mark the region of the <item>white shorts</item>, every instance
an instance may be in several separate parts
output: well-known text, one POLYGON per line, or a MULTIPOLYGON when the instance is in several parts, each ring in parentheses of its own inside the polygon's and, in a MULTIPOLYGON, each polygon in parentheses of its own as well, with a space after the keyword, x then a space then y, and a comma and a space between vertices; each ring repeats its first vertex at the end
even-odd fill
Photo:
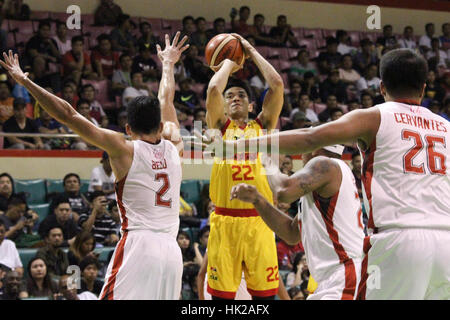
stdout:
POLYGON ((306 300, 352 300, 356 299, 358 285, 360 281, 361 267, 361 260, 357 259, 350 259, 344 264, 340 264, 333 269, 335 270, 330 270, 329 276, 317 277, 324 280, 317 280, 318 286, 314 293, 308 296, 306 300))
POLYGON ((361 282, 358 294, 358 299, 377 300, 423 300, 450 299, 450 231, 429 229, 414 229, 389 229, 365 238, 364 249, 366 255, 363 261, 362 268, 361 282))
POLYGON ((116 248, 109 264, 105 278, 105 284, 100 295, 100 299, 109 300, 179 300, 181 292, 183 267, 181 250, 175 238, 165 233, 158 233, 148 230, 133 230, 124 233, 116 248))

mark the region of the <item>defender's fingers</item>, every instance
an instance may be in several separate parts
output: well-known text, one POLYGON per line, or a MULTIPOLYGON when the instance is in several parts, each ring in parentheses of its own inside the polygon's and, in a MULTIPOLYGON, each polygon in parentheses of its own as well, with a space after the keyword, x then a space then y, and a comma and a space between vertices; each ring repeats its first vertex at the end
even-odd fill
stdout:
POLYGON ((172 46, 176 46, 177 43, 180 35, 180 31, 177 31, 177 32, 172 42, 172 46))
POLYGON ((188 39, 187 35, 185 35, 177 45, 178 48, 181 48, 188 39))

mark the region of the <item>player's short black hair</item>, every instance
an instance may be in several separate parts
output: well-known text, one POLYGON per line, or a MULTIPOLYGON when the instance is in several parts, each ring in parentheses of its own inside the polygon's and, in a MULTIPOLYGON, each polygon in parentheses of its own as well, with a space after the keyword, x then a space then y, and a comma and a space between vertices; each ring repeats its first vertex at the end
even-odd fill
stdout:
POLYGON ((248 96, 248 100, 251 102, 253 97, 252 96, 252 92, 250 88, 246 82, 239 79, 234 78, 230 78, 224 90, 224 94, 230 88, 235 87, 239 87, 245 90, 248 96))
POLYGON ((82 93, 88 88, 92 88, 95 92, 95 87, 91 84, 86 84, 84 85, 80 88, 80 92, 82 93))
POLYGON ((140 96, 135 98, 129 103, 127 108, 128 114, 128 124, 133 132, 140 134, 148 134, 157 132, 159 128, 161 120, 161 114, 160 105, 158 99, 146 96, 140 96))
POLYGON ((380 63, 380 75, 387 92, 393 97, 398 98, 403 97, 420 96, 427 78, 428 68, 427 63, 424 58, 423 58, 413 51, 408 49, 395 49, 382 56, 380 63))
POLYGON ((83 43, 84 45, 84 40, 83 36, 74 36, 73 38, 72 36, 71 43, 72 45, 77 42, 79 41, 83 43))

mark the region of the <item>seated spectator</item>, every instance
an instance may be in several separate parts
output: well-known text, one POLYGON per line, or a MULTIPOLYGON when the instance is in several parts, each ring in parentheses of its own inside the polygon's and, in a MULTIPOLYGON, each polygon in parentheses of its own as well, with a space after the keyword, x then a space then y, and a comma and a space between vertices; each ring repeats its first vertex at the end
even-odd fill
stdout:
POLYGON ((0 215, 3 215, 6 210, 8 209, 8 205, 10 200, 15 193, 14 190, 14 180, 11 176, 11 175, 5 172, 1 174, 0 175, 0 215))
POLYGON ((76 89, 76 87, 75 83, 71 80, 67 80, 63 86, 63 88, 61 98, 66 101, 75 109, 76 109, 79 98, 76 93, 77 91, 74 87, 74 85, 76 89))
MULTIPOLYGON (((49 115, 44 109, 40 108, 39 113, 39 118, 35 119, 35 123, 40 133, 55 134, 67 134, 68 132, 65 126, 63 126, 56 120, 49 115)), ((66 138, 42 138, 44 145, 45 149, 67 149, 70 147, 71 143, 70 139, 66 138)))
POLYGON ((126 88, 123 93, 122 96, 122 102, 123 106, 127 107, 129 102, 133 99, 139 96, 148 96, 153 95, 154 97, 153 91, 149 93, 148 88, 143 82, 143 78, 142 73, 138 72, 133 72, 131 76, 131 81, 132 85, 131 86, 126 88))
POLYGON ((299 102, 301 93, 302 93, 302 84, 300 80, 298 79, 294 79, 290 81, 290 85, 289 92, 288 94, 285 94, 284 103, 281 115, 287 117, 285 116, 290 116, 294 104, 299 102))
POLYGON ((174 103, 175 107, 180 110, 188 114, 193 114, 194 109, 201 105, 196 93, 191 89, 192 82, 193 82, 191 78, 187 78, 180 80, 179 85, 180 90, 175 91, 174 103))
POLYGON ((208 41, 218 34, 226 33, 226 20, 220 17, 218 18, 216 18, 213 22, 213 28, 206 31, 208 37, 208 41))
POLYGON ((377 77, 378 71, 377 65, 375 64, 370 64, 367 68, 365 72, 365 76, 360 78, 357 82, 356 85, 359 95, 363 91, 365 91, 369 93, 374 98, 378 95, 380 95, 380 91, 379 91, 381 79, 377 77))
POLYGON ((191 240, 189 235, 187 232, 180 230, 177 237, 177 241, 180 247, 182 253, 184 270, 189 266, 194 264, 201 265, 202 258, 198 251, 197 253, 196 253, 191 244, 191 240))
POLYGON ((347 54, 342 56, 342 60, 341 67, 337 70, 339 70, 339 77, 344 83, 349 84, 356 84, 356 83, 361 77, 359 73, 354 69, 353 68, 353 63, 352 58, 350 54, 347 54))
POLYGON ((25 88, 25 87, 21 85, 18 83, 16 83, 13 88, 12 92, 12 96, 15 98, 21 98, 28 104, 32 103, 31 102, 30 94, 28 92, 25 88))
POLYGON ((307 288, 307 284, 308 283, 304 282, 299 286, 293 287, 288 290, 289 298, 290 296, 291 300, 306 300, 308 296, 307 288))
POLYGON ((118 17, 123 14, 121 7, 115 4, 113 0, 101 0, 99 7, 95 10, 94 17, 95 25, 101 26, 105 25, 109 26, 113 26, 117 24, 118 17))
POLYGON ((293 170, 293 166, 292 157, 289 155, 285 155, 281 156, 280 154, 280 171, 285 174, 289 176, 290 176, 295 173, 293 170))
MULTIPOLYGON (((20 98, 16 98, 13 103, 13 116, 6 121, 3 125, 3 131, 6 133, 39 133, 38 129, 35 124, 34 121, 26 116, 26 104, 24 100, 20 98)), ((45 147, 40 137, 25 137, 21 138, 15 137, 7 137, 4 142, 4 148, 11 149, 44 149, 45 147)))
POLYGON ((450 48, 450 23, 444 23, 442 26, 442 36, 439 37, 442 47, 443 50, 449 50, 450 48))
POLYGON ((378 59, 375 47, 372 42, 368 38, 364 38, 366 39, 361 40, 360 44, 361 48, 361 51, 357 52, 355 56, 355 61, 354 65, 356 70, 362 73, 371 64, 377 64, 378 59))
POLYGON ((205 48, 209 40, 206 31, 206 22, 205 18, 201 17, 197 17, 199 18, 195 19, 195 24, 196 30, 191 36, 189 40, 191 44, 196 45, 199 51, 199 55, 203 56, 204 54, 205 48))
POLYGON ((108 154, 104 151, 102 155, 101 164, 103 165, 93 168, 91 175, 88 191, 90 192, 99 191, 103 192, 107 199, 111 200, 115 200, 115 189, 114 191, 115 183, 115 176, 112 170, 108 154))
POLYGON ((445 68, 450 67, 450 61, 449 57, 445 51, 440 49, 440 42, 439 38, 432 38, 431 45, 431 49, 426 52, 425 56, 427 60, 428 60, 430 65, 430 58, 434 58, 436 67, 430 69, 436 69, 437 67, 441 67, 445 68))
POLYGON ((344 114, 342 109, 338 107, 331 110, 330 111, 330 121, 334 121, 338 119, 344 114))
POLYGON ((240 20, 236 21, 237 11, 235 8, 232 9, 230 14, 231 22, 231 30, 232 32, 237 33, 244 37, 246 37, 249 33, 250 26, 246 23, 249 18, 250 14, 250 8, 247 6, 241 6, 239 10, 239 19, 240 20))
POLYGON ((345 30, 337 30, 336 33, 336 39, 337 39, 339 43, 337 49, 337 50, 341 55, 352 54, 357 50, 356 48, 350 45, 349 46, 350 38, 345 30))
MULTIPOLYGON (((182 18, 182 28, 180 36, 180 40, 181 39, 185 36, 189 36, 188 37, 190 40, 192 35, 195 31, 195 21, 193 17, 194 16, 189 15, 182 18)), ((179 31, 177 30, 171 30, 174 31, 179 31)), ((188 42, 190 41, 189 39, 188 42)))
POLYGON ((90 112, 90 108, 89 103, 88 101, 84 99, 79 99, 77 105, 77 111, 83 116, 94 124, 95 126, 100 127, 100 126, 96 119, 91 116, 90 112))
POLYGON ((49 71, 49 62, 58 63, 61 56, 56 41, 50 37, 50 23, 48 20, 44 20, 39 23, 38 31, 36 35, 30 38, 30 40, 26 43, 25 52, 31 65, 33 65, 33 71, 37 79, 42 77, 41 71, 38 74, 37 70, 48 71, 49 71))
POLYGON ((383 28, 383 36, 378 38, 377 37, 376 43, 377 45, 381 45, 383 48, 387 48, 389 50, 399 48, 400 46, 397 41, 396 37, 393 34, 393 29, 392 25, 385 25, 383 28))
POLYGON ((108 125, 108 118, 101 105, 96 99, 96 94, 94 86, 91 84, 86 84, 81 87, 81 95, 80 93, 81 98, 85 100, 89 103, 90 109, 90 116, 94 118, 99 123, 101 127, 106 128, 108 125))
POLYGON ((74 36, 71 41, 71 46, 69 49, 64 55, 62 59, 62 64, 64 69, 63 73, 65 78, 71 77, 75 82, 77 84, 79 84, 81 78, 94 80, 97 79, 97 74, 93 72, 90 58, 87 52, 83 51, 84 40, 82 36, 74 36))
POLYGON ((137 44, 138 48, 145 47, 149 49, 151 54, 156 54, 157 52, 156 46, 157 44, 161 44, 161 41, 158 36, 154 35, 152 32, 152 27, 150 23, 144 21, 139 24, 139 28, 141 35, 141 37, 137 40, 137 44))
POLYGON ((29 263, 27 269, 28 273, 27 282, 27 290, 29 297, 47 297, 51 299, 53 298, 53 294, 57 292, 57 288, 53 283, 50 276, 49 272, 47 272, 47 264, 45 260, 41 258, 36 256, 29 263))
POLYGON ((338 41, 333 37, 328 37, 326 40, 326 51, 320 53, 317 59, 319 66, 322 70, 321 71, 326 74, 333 69, 337 68, 340 63, 342 58, 341 54, 337 51, 338 41))
POLYGON ((71 38, 67 36, 67 29, 66 22, 58 21, 57 24, 56 36, 52 37, 52 39, 56 42, 58 50, 61 56, 63 56, 69 51, 70 51, 73 45, 73 39, 71 43, 71 38))
POLYGON ((67 247, 73 243, 78 232, 77 224, 71 213, 72 213, 70 202, 68 197, 61 195, 52 202, 51 207, 54 207, 53 214, 50 214, 40 223, 39 227, 38 232, 41 238, 52 241, 60 246, 67 247), (55 229, 62 229, 62 235, 60 236, 59 232, 51 230, 55 229), (59 238, 63 236, 60 244, 59 242, 59 238), (55 237, 58 241, 54 239, 55 237))
POLYGON ((117 125, 111 124, 110 124, 108 128, 111 130, 112 130, 126 134, 126 125, 128 121, 127 116, 128 118, 128 114, 126 110, 122 110, 124 111, 120 111, 117 117, 117 125))
POLYGON ((327 122, 331 120, 331 115, 330 111, 338 107, 338 101, 336 95, 332 94, 329 94, 326 100, 326 109, 319 114, 318 117, 320 122, 323 123, 327 122))
POLYGON ((295 259, 298 254, 304 253, 304 249, 300 241, 298 244, 292 246, 288 244, 281 239, 277 243, 277 253, 279 268, 281 270, 291 270, 295 267, 296 263, 295 259))
POLYGON ((198 56, 198 48, 194 45, 190 45, 189 49, 186 52, 185 58, 183 62, 186 72, 187 77, 192 78, 195 82, 200 83, 207 83, 209 80, 212 72, 198 56))
POLYGON ((0 295, 0 300, 20 300, 21 286, 22 277, 20 273, 18 271, 12 270, 8 270, 5 275, 4 280, 5 287, 3 291, 0 295))
POLYGON ((311 101, 315 102, 320 103, 321 101, 319 93, 319 85, 313 73, 309 71, 306 71, 303 77, 304 81, 302 83, 302 90, 310 97, 311 101))
POLYGON ((130 16, 126 14, 123 14, 118 17, 117 22, 117 27, 112 30, 110 34, 111 39, 112 47, 114 51, 120 51, 125 52, 134 57, 135 52, 136 40, 131 33, 132 27, 130 19, 130 16))
POLYGON ((308 119, 303 111, 299 111, 295 113, 294 113, 291 119, 291 122, 282 127, 281 131, 289 130, 305 128, 310 127, 311 123, 308 119))
POLYGON ((425 34, 420 37, 419 42, 419 47, 422 53, 425 54, 430 50, 431 50, 431 42, 434 36, 435 30, 435 28, 434 23, 427 23, 425 26, 425 34))
POLYGON ((95 191, 91 193, 92 210, 88 213, 82 213, 78 222, 79 226, 85 231, 92 232, 95 238, 96 243, 105 246, 114 246, 119 239, 117 233, 116 222, 112 218, 107 209, 108 203, 107 199, 102 191, 95 191))
MULTIPOLYGON (((246 82, 254 76, 255 76, 258 70, 258 68, 255 64, 251 59, 246 59, 244 62, 243 68, 240 69, 232 75, 236 78, 246 82)), ((250 43, 252 36, 247 37, 247 39, 250 43)))
POLYGON ((69 246, 68 257, 69 265, 79 265, 81 261, 85 258, 89 256, 97 258, 97 254, 94 253, 95 243, 95 238, 91 232, 85 231, 81 231, 76 237, 73 243, 69 246))
POLYGON ((277 27, 272 27, 268 35, 277 42, 276 46, 286 46, 288 42, 291 47, 298 48, 299 46, 297 40, 294 35, 289 24, 287 24, 287 17, 284 15, 279 15, 277 18, 277 27))
POLYGON ((445 96, 445 91, 441 86, 436 79, 436 75, 435 71, 431 70, 429 70, 427 76, 425 91, 425 92, 422 103, 426 106, 429 102, 433 101, 431 100, 443 101, 443 100, 445 96))
POLYGON ((258 68, 257 71, 255 75, 251 78, 249 84, 255 95, 254 95, 256 99, 258 99, 262 96, 263 92, 269 88, 269 85, 262 73, 258 68))
POLYGON ((77 290, 76 286, 73 286, 69 287, 68 285, 68 281, 69 277, 68 275, 64 275, 60 277, 58 284, 58 292, 55 296, 55 300, 98 300, 98 297, 94 294, 88 291, 81 292, 80 294, 77 294, 77 290))
POLYGON ((100 79, 111 79, 113 74, 113 70, 119 68, 119 53, 112 50, 111 39, 107 34, 102 34, 97 37, 98 45, 91 53, 91 61, 95 71, 98 75, 100 79))
POLYGON ((299 98, 298 101, 295 101, 292 106, 293 108, 289 116, 292 122, 294 114, 299 111, 304 112, 306 117, 309 122, 314 123, 320 122, 315 112, 309 107, 311 103, 310 97, 305 93, 301 93, 299 98))
POLYGON ((364 110, 364 108, 369 108, 373 106, 374 104, 373 98, 372 97, 369 93, 363 92, 361 95, 361 106, 364 110))
POLYGON ((361 105, 360 105, 358 100, 356 99, 352 99, 354 100, 349 100, 347 103, 347 108, 348 112, 358 109, 362 108, 361 107, 361 105))
POLYGON ((205 109, 201 107, 196 107, 193 112, 194 120, 194 128, 195 126, 195 122, 199 122, 201 126, 201 132, 204 134, 207 128, 206 117, 206 111, 205 109))
POLYGON ((286 287, 295 287, 301 285, 305 280, 307 283, 309 276, 309 271, 306 256, 303 252, 297 252, 294 257, 292 271, 287 275, 286 282, 286 287))
POLYGON ((409 26, 406 26, 404 29, 403 36, 402 38, 398 40, 398 42, 401 48, 406 48, 414 50, 417 48, 417 44, 415 38, 413 34, 413 27, 409 26))
POLYGON ((104 282, 97 279, 98 271, 100 267, 99 263, 96 257, 86 256, 80 263, 80 268, 82 277, 81 282, 81 286, 80 293, 86 291, 92 292, 97 296, 99 296, 101 292, 104 282))
POLYGON ((15 243, 11 240, 5 239, 6 231, 7 230, 4 221, 0 219, 0 264, 6 266, 6 267, 19 273, 21 277, 23 274, 23 266, 17 249, 15 243))
POLYGON ((315 74, 316 76, 317 72, 315 65, 310 61, 309 54, 309 53, 306 49, 302 49, 298 51, 297 57, 297 61, 292 64, 291 65, 289 71, 289 76, 295 79, 303 79, 303 75, 307 72, 312 72, 314 76, 315 74))
POLYGON ((254 17, 254 21, 252 26, 249 27, 249 35, 251 35, 255 40, 255 45, 260 46, 275 46, 279 44, 277 40, 270 37, 269 34, 265 32, 264 28, 264 24, 265 18, 262 14, 256 14, 254 17))
POLYGON ((346 101, 347 98, 346 85, 339 77, 339 70, 335 69, 330 72, 330 73, 327 79, 323 82, 320 85, 321 100, 325 102, 328 98, 329 95, 334 95, 338 102, 342 103, 346 101))
POLYGON ((119 226, 121 222, 120 217, 120 215, 118 205, 116 200, 110 200, 108 206, 108 211, 110 214, 115 223, 119 226))
POLYGON ((6 16, 8 19, 21 20, 29 20, 31 11, 29 6, 28 5, 23 3, 23 0, 9 0, 6 7, 5 12, 6 12, 6 16))
MULTIPOLYGON (((63 231, 61 227, 54 225, 46 229, 44 238, 46 245, 38 250, 36 254, 36 258, 44 260, 46 264, 47 273, 52 277, 57 278, 62 275, 66 274, 69 264, 67 255, 61 248, 63 244, 63 231)), ((32 264, 29 264, 29 269, 32 264)))
POLYGON ((156 81, 159 77, 159 71, 156 62, 152 59, 151 54, 150 48, 148 44, 144 44, 139 47, 139 54, 133 60, 132 68, 132 72, 141 72, 143 75, 143 81, 145 82, 152 81, 156 81))
MULTIPOLYGON (((197 251, 197 249, 203 258, 206 252, 207 246, 210 230, 210 226, 206 226, 202 228, 201 228, 198 235, 199 242, 194 242, 194 244, 193 246, 195 251, 197 251)), ((196 252, 196 256, 198 255, 196 252)))
POLYGON ((0 128, 5 122, 7 120, 12 117, 14 113, 13 108, 14 97, 11 96, 10 86, 8 82, 6 81, 1 81, 0 84, 0 128))
POLYGON ((131 73, 133 61, 131 57, 128 53, 124 53, 119 57, 120 65, 120 69, 114 70, 112 81, 112 85, 111 89, 115 95, 122 95, 123 91, 128 87, 131 86, 131 73))

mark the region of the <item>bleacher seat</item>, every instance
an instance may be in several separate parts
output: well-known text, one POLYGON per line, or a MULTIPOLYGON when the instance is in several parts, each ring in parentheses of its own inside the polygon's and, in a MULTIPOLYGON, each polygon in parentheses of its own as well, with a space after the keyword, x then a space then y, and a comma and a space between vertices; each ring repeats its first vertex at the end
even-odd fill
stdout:
POLYGON ((280 68, 281 72, 288 72, 292 64, 291 62, 286 59, 281 60, 281 59, 279 60, 280 68))
POLYGON ((90 181, 89 179, 81 179, 81 186, 80 191, 81 193, 85 193, 88 192, 88 189, 90 181))
POLYGON ((63 182, 63 180, 61 179, 47 179, 46 182, 47 191, 47 195, 51 194, 52 193, 59 193, 64 191, 63 182))
POLYGON ((12 49, 16 47, 16 43, 15 39, 14 34, 13 32, 8 32, 7 35, 7 45, 8 49, 12 49))
POLYGON ((93 25, 94 23, 94 14, 83 14, 81 15, 81 19, 82 25, 83 27, 93 25))
POLYGON ((29 208, 37 213, 39 217, 38 222, 39 223, 46 218, 49 212, 49 203, 45 203, 43 204, 29 205, 29 208))
POLYGON ((351 45, 354 46, 359 47, 360 42, 360 38, 361 34, 359 31, 348 31, 347 33, 351 40, 351 45))
POLYGON ((332 37, 336 37, 336 30, 332 29, 322 29, 322 34, 324 39, 331 36, 332 37))
POLYGON ((288 60, 296 60, 297 58, 298 53, 299 49, 297 48, 287 48, 288 60))
POLYGON ((184 200, 190 203, 197 203, 200 199, 200 183, 196 180, 185 180, 181 182, 181 190, 182 196, 184 200))
POLYGON ((23 265, 24 270, 27 270, 28 263, 34 258, 38 250, 39 249, 32 248, 28 249, 18 249, 20 259, 23 265))
POLYGON ((96 248, 94 251, 99 254, 98 260, 101 262, 107 262, 110 252, 114 251, 115 247, 104 247, 100 248, 96 248))
POLYGON ((268 58, 269 57, 271 48, 266 46, 256 46, 255 48, 264 58, 268 58))
POLYGON ((306 39, 300 39, 298 42, 301 47, 305 46, 305 48, 309 51, 317 50, 316 49, 316 40, 317 38, 310 39, 304 38, 306 39))
POLYGON ((70 15, 65 12, 51 12, 50 14, 50 18, 54 20, 65 21, 67 21, 67 19, 69 16, 70 15))
POLYGON ((50 18, 50 13, 45 11, 32 11, 30 14, 30 19, 33 20, 44 20, 50 18))
POLYGON ((28 20, 29 21, 13 20, 9 20, 9 30, 31 35, 32 34, 34 33, 33 25, 32 21, 28 20))
POLYGON ((150 23, 151 27, 152 27, 152 31, 158 30, 162 30, 162 24, 161 19, 157 18, 151 18, 139 17, 138 19, 139 23, 146 22, 150 23))
POLYGON ((311 37, 315 39, 323 38, 322 29, 318 28, 309 29, 305 28, 303 30, 303 34, 305 38, 309 38, 311 37))
POLYGON ((304 29, 302 28, 291 28, 292 33, 294 34, 295 38, 299 39, 304 37, 304 29))
POLYGON ((15 180, 15 192, 25 192, 27 199, 27 204, 40 204, 45 203, 46 191, 45 179, 35 179, 31 180, 15 180))

